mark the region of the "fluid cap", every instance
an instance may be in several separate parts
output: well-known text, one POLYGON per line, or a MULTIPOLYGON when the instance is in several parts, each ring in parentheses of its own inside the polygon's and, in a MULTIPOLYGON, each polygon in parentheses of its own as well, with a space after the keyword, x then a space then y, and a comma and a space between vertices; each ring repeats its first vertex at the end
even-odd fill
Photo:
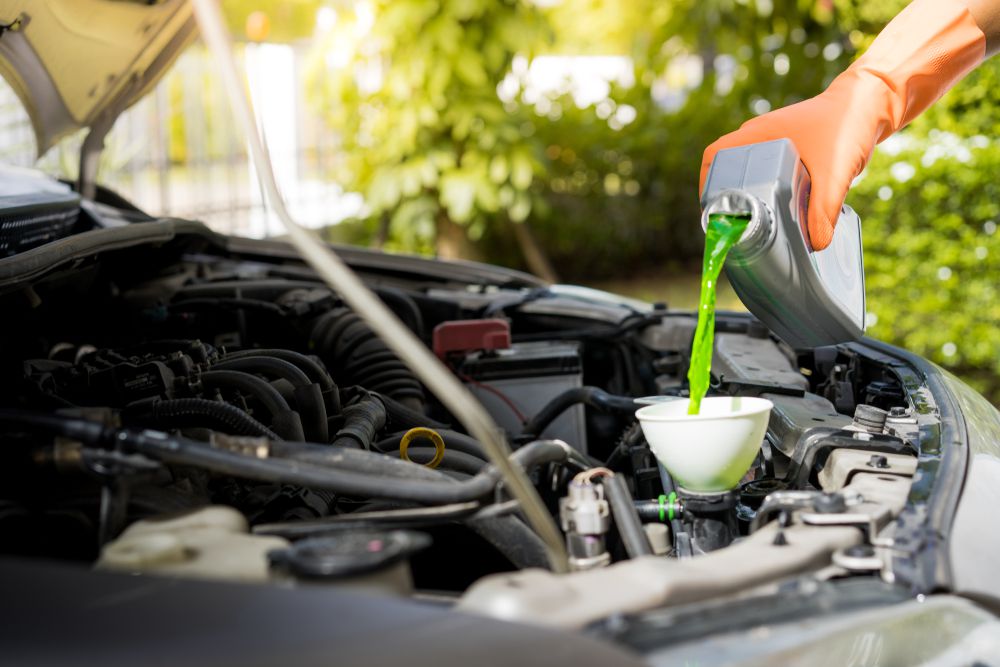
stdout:
POLYGON ((853 419, 854 426, 870 433, 875 434, 879 434, 883 433, 888 414, 886 411, 871 405, 861 404, 856 407, 853 419))
POLYGON ((271 551, 268 555, 272 567, 302 578, 342 579, 381 570, 405 559, 430 545, 431 539, 427 534, 411 531, 396 530, 353 532, 333 536, 309 538, 297 542, 287 549, 271 551))

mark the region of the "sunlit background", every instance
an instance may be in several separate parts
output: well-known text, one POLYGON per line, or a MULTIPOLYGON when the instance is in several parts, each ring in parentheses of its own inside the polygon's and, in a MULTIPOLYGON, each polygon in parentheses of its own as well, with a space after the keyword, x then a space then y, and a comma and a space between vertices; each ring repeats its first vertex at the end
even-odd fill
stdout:
MULTIPOLYGON (((815 94, 852 60, 905 2, 901 0, 351 0, 225 0, 224 7, 284 194, 295 216, 337 242, 500 263, 558 280, 602 287, 679 307, 694 305, 702 240, 698 225, 697 178, 703 146, 750 117, 815 94)), ((864 222, 871 334, 930 357, 1000 401, 1000 242, 996 234, 999 209, 1000 64, 983 66, 911 127, 882 146, 848 198, 864 222)), ((258 237, 281 234, 264 213, 244 141, 236 134, 210 58, 199 43, 189 49, 151 94, 123 114, 109 137, 98 179, 152 213, 203 220, 222 232, 258 237)), ((41 157, 37 156, 28 120, 10 88, 0 88, 0 159, 73 178, 81 136, 70 137, 41 157)), ((730 290, 720 298, 727 307, 741 307, 730 290)))

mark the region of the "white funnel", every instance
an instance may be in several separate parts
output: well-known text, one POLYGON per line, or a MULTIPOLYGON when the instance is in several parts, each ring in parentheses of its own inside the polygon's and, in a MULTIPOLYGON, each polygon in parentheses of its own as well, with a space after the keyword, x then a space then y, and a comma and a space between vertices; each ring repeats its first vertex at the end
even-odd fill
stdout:
POLYGON ((699 415, 687 415, 689 398, 651 405, 637 410, 636 416, 653 453, 671 475, 678 486, 692 492, 722 492, 736 487, 752 463, 760 447, 767 428, 769 416, 773 404, 766 399, 750 397, 710 397, 703 399, 699 415))

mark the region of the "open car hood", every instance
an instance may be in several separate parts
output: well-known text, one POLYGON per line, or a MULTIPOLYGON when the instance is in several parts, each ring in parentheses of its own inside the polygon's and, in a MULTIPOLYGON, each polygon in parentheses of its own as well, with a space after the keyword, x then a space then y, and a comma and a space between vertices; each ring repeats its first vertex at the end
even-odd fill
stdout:
POLYGON ((32 122, 39 156, 62 137, 79 129, 100 124, 109 126, 120 113, 141 98, 168 68, 197 32, 190 3, 184 0, 0 0, 0 22, 6 27, 0 37, 0 72, 19 96, 32 122))

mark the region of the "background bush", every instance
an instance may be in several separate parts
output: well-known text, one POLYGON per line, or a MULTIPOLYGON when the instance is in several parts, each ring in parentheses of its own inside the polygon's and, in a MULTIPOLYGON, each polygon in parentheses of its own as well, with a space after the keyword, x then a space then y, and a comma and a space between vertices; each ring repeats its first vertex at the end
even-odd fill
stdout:
POLYGON ((882 146, 847 200, 862 214, 869 308, 874 320, 869 330, 872 336, 904 346, 952 370, 985 393, 996 405, 1000 400, 1000 236, 996 233, 1000 218, 1000 147, 993 138, 1000 129, 1000 63, 991 61, 979 69, 911 127, 882 146))

